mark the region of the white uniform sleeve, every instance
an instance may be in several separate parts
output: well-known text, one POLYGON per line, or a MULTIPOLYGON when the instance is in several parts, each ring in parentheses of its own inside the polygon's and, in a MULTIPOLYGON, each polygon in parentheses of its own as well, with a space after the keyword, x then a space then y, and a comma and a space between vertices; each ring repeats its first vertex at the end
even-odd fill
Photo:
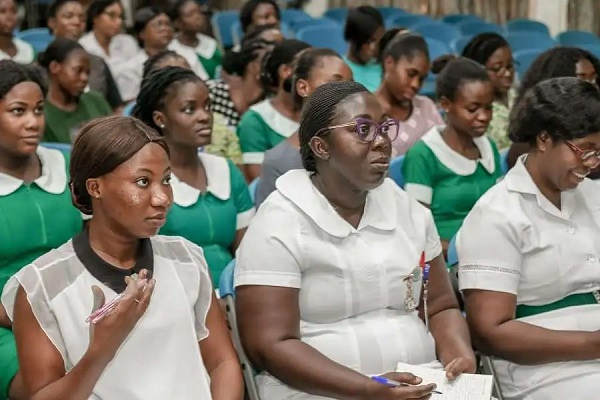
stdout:
POLYGON ((426 247, 425 249, 426 261, 431 261, 442 253, 442 248, 439 235, 436 227, 434 221, 431 211, 419 204, 417 204, 421 207, 423 207, 426 214, 426 247))
POLYGON ((461 290, 470 289, 477 289, 495 291, 517 294, 521 272, 522 256, 519 243, 519 235, 507 216, 496 210, 491 210, 476 206, 465 219, 457 237, 457 250, 459 262, 459 285, 461 290))
POLYGON ((209 333, 206 323, 206 318, 211 304, 213 291, 212 282, 208 270, 208 266, 204 257, 202 248, 186 240, 186 246, 192 258, 194 265, 198 268, 199 276, 199 283, 196 289, 197 293, 196 301, 194 305, 194 311, 195 317, 194 321, 197 338, 198 341, 205 339, 209 333))
POLYGON ((275 194, 269 201, 263 204, 252 221, 237 252, 237 257, 234 282, 236 287, 246 285, 261 285, 300 288, 301 282, 301 256, 300 229, 297 219, 296 211, 280 194, 275 194))

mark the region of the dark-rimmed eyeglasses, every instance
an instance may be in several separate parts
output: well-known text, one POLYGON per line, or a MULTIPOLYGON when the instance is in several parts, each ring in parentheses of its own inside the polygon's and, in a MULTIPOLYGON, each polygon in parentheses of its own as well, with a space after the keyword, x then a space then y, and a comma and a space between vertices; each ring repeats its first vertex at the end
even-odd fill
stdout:
POLYGON ((565 142, 570 149, 581 159, 582 163, 592 169, 597 167, 600 163, 600 150, 584 150, 580 148, 571 142, 567 140, 565 142))
POLYGON ((373 142, 377 136, 386 137, 393 141, 397 138, 399 130, 399 124, 397 120, 389 119, 380 124, 372 120, 365 118, 357 118, 350 122, 323 128, 317 131, 316 136, 322 135, 324 133, 334 129, 355 126, 354 130, 360 140, 366 142, 373 142))

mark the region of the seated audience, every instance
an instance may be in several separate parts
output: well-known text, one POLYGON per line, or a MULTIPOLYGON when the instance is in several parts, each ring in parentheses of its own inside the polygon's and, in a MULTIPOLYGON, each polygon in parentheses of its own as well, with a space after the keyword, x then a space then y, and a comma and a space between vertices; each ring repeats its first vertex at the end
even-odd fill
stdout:
MULTIPOLYGON (((331 49, 319 48, 310 48, 300 53, 295 62, 292 80, 292 95, 296 109, 301 110, 305 98, 309 96, 316 88, 327 82, 342 81, 352 81, 352 72, 339 55, 331 49)), ((256 207, 260 206, 269 195, 276 190, 276 182, 279 177, 290 170, 303 168, 300 153, 300 146, 298 130, 289 137, 271 149, 265 152, 265 157, 261 169, 260 181, 255 196, 256 207)))
POLYGON ((101 94, 93 91, 84 91, 88 84, 90 65, 88 53, 76 41, 60 38, 54 40, 43 53, 39 55, 38 60, 39 64, 46 69, 49 80, 49 87, 44 110, 46 118, 46 125, 44 135, 44 141, 51 142, 71 143, 82 126, 92 119, 113 114, 112 109, 101 94))
POLYGON ((266 55, 261 73, 261 78, 265 91, 274 93, 273 97, 264 100, 250 107, 248 111, 243 115, 237 128, 247 181, 251 181, 260 175, 260 170, 264 157, 264 152, 270 149, 292 135, 297 130, 301 112, 295 106, 291 92, 292 88, 292 64, 296 55, 310 45, 300 41, 289 39, 277 44, 271 53, 266 55))
POLYGON ((594 85, 571 76, 543 81, 527 91, 513 110, 509 129, 511 140, 531 144, 528 153, 520 157, 503 181, 488 191, 477 203, 465 220, 458 235, 459 283, 464 296, 467 318, 477 349, 491 356, 504 400, 552 400, 593 398, 600 387, 599 341, 600 317, 598 269, 600 265, 600 202, 597 183, 586 178, 592 169, 600 164, 600 94, 594 85))
POLYGON ((443 125, 443 121, 434 102, 425 96, 418 95, 424 80, 429 73, 430 66, 428 46, 424 38, 418 35, 405 32, 399 29, 394 29, 386 33, 380 43, 383 77, 381 85, 375 93, 387 115, 400 122, 400 131, 397 139, 393 143, 393 156, 404 155, 408 149, 433 127, 443 125))
MULTIPOLYGON (((72 206, 68 182, 69 156, 57 150, 52 150, 39 146, 44 130, 44 96, 42 79, 34 69, 17 64, 9 60, 2 60, 0 64, 0 258, 0 290, 7 281, 22 268, 43 254, 63 244, 82 229, 82 220, 79 212, 72 206)), ((0 305, 0 400, 23 400, 27 398, 17 356, 17 351, 10 321, 4 308, 0 305)))
POLYGON ((231 50, 225 54, 223 65, 223 70, 227 75, 236 79, 218 79, 207 82, 209 89, 214 111, 224 116, 227 120, 227 124, 234 129, 238 126, 241 116, 254 104, 261 100, 265 94, 260 78, 262 60, 265 54, 272 49, 272 44, 258 38, 244 41, 238 51, 231 50))
POLYGON ((449 379, 453 379, 463 372, 475 372, 475 362, 466 325, 451 289, 438 236, 429 210, 413 200, 392 181, 386 178, 392 149, 391 143, 398 133, 398 123, 385 116, 377 100, 363 85, 353 82, 331 82, 318 87, 308 98, 303 111, 299 134, 304 170, 289 171, 277 181, 277 190, 262 205, 251 224, 238 252, 235 279, 238 323, 244 348, 260 372, 257 378, 261 399, 315 399, 319 396, 341 399, 427 399, 436 385, 420 385, 421 379, 409 374, 393 373, 385 375, 409 385, 393 388, 376 382, 367 376, 396 370, 397 363, 428 364, 432 367, 445 368, 449 379), (431 265, 427 295, 428 325, 423 322, 418 313, 422 282, 421 259, 431 265))
POLYGON ((222 62, 222 55, 217 41, 213 38, 202 33, 205 30, 204 25, 204 17, 199 3, 195 0, 177 0, 173 6, 170 13, 170 17, 174 24, 177 33, 170 45, 169 48, 178 52, 183 48, 193 51, 197 56, 208 76, 208 79, 214 79, 218 77, 222 62))
MULTIPOLYGON (((525 74, 521 83, 517 97, 516 102, 523 97, 526 91, 545 80, 558 77, 576 77, 594 84, 598 87, 599 83, 600 61, 592 54, 582 49, 571 47, 556 47, 543 53, 535 59, 525 74)), ((508 165, 511 169, 515 164, 518 158, 529 150, 529 143, 513 143, 510 148, 508 155, 508 165)), ((597 179, 600 175, 600 171, 594 171, 590 176, 591 179, 597 179)))
POLYGON ((279 27, 281 20, 281 13, 276 1, 272 0, 247 0, 242 6, 240 12, 240 21, 243 33, 245 34, 257 27, 265 25, 275 25, 279 27))
POLYGON ((485 134, 492 116, 492 104, 494 100, 494 87, 484 67, 472 60, 464 58, 449 60, 445 59, 434 62, 434 70, 437 75, 436 95, 446 114, 447 125, 433 128, 417 143, 406 154, 402 170, 406 184, 405 189, 410 196, 430 208, 445 251, 449 242, 458 230, 462 222, 478 199, 503 176, 500 165, 500 156, 496 146, 485 134))
MULTIPOLYGON (((85 27, 83 6, 76 0, 54 0, 50 5, 48 9, 48 27, 55 38, 63 38, 73 40, 79 40, 85 27)), ((111 72, 104 60, 100 57, 94 54, 88 53, 90 64, 90 68, 88 80, 89 89, 93 90, 103 95, 114 111, 120 109, 123 104, 118 88, 111 72)))
POLYGON ((513 106, 516 95, 516 91, 513 86, 515 73, 515 63, 511 49, 509 44, 504 37, 496 33, 483 33, 474 37, 467 45, 463 51, 462 56, 473 60, 483 65, 486 69, 495 89, 495 99, 493 105, 493 116, 488 127, 487 136, 492 139, 500 150, 506 149, 510 146, 510 142, 508 138, 508 123, 510 110, 513 106))
POLYGON ((167 144, 155 131, 131 118, 118 116, 95 120, 84 128, 73 147, 70 171, 73 202, 84 213, 92 216, 86 230, 57 249, 50 251, 19 271, 5 286, 2 301, 13 323, 22 376, 27 398, 60 399, 193 399, 243 399, 243 381, 239 364, 223 316, 212 288, 206 262, 199 247, 182 238, 155 236, 165 221, 173 196, 170 184, 170 164, 167 144), (90 311, 97 311, 108 301, 117 305, 89 322, 90 311))
POLYGON ((381 65, 378 61, 378 56, 377 52, 379 42, 385 32, 383 18, 380 12, 374 7, 364 5, 349 10, 344 30, 344 39, 348 42, 349 46, 347 54, 344 59, 353 72, 354 80, 364 85, 369 90, 373 92, 380 86, 382 75, 382 70, 381 65))
POLYGON ((221 273, 233 258, 254 213, 254 207, 243 175, 233 162, 221 157, 198 152, 198 148, 210 144, 213 124, 208 89, 205 83, 190 70, 177 67, 166 67, 149 74, 144 81, 133 115, 160 133, 169 147, 171 155, 171 183, 175 203, 169 212, 166 224, 161 229, 160 234, 181 236, 202 247, 215 287, 217 287, 221 273))
POLYGON ((0 0, 0 15, 4 16, 0 20, 0 60, 9 59, 21 64, 31 64, 35 59, 35 52, 32 46, 28 43, 18 38, 14 38, 14 32, 18 27, 19 21, 17 5, 14 0, 0 0))
POLYGON ((124 13, 123 8, 119 0, 93 0, 87 11, 87 20, 86 27, 87 33, 79 41, 88 53, 102 58, 108 65, 115 80, 121 96, 124 101, 129 101, 135 97, 133 84, 126 72, 126 68, 129 61, 139 50, 138 45, 133 37, 122 33, 123 17, 124 13))

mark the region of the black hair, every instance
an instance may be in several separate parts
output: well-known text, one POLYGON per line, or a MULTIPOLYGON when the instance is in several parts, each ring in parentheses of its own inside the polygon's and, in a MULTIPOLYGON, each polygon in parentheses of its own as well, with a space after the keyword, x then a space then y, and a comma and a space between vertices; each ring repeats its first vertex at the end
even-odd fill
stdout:
POLYGON ((593 84, 574 77, 561 77, 542 81, 526 91, 521 101, 516 104, 511 114, 508 131, 510 139, 514 142, 534 144, 539 133, 546 132, 555 141, 570 140, 583 137, 600 131, 600 91, 593 84))
POLYGON ((252 62, 258 59, 263 51, 270 50, 273 45, 261 39, 252 39, 243 41, 239 49, 234 49, 228 50, 223 58, 222 68, 227 74, 238 76, 244 76, 247 66, 252 62))
POLYGON ((483 65, 485 65, 492 54, 501 48, 510 46, 506 39, 497 33, 488 32, 477 35, 470 40, 462 52, 462 56, 473 60, 483 65))
MULTIPOLYGON (((261 69, 261 81, 266 91, 279 86, 279 68, 283 65, 288 65, 292 63, 296 55, 303 50, 311 47, 307 43, 293 39, 287 39, 276 45, 272 51, 265 56, 261 69)), ((289 93, 291 90, 291 80, 286 89, 289 93)))
POLYGON ((301 79, 308 80, 314 68, 320 65, 321 59, 328 57, 335 57, 341 60, 342 58, 338 53, 331 49, 327 48, 310 48, 301 52, 298 56, 295 63, 292 79, 292 93, 294 101, 294 104, 297 109, 301 109, 304 99, 296 92, 296 82, 301 79))
POLYGON ((155 70, 142 80, 141 88, 136 100, 136 103, 132 112, 132 116, 140 120, 157 131, 161 132, 159 128, 155 123, 153 117, 154 111, 164 108, 164 100, 169 92, 182 84, 189 82, 204 82, 191 70, 178 67, 166 67, 155 70))
MULTIPOLYGON (((274 24, 265 24, 267 25, 262 25, 254 27, 247 32, 246 33, 243 38, 243 41, 251 40, 253 39, 260 38, 261 35, 265 32, 271 30, 277 30, 281 31, 280 27, 274 24)), ((274 44, 276 43, 271 43, 274 44)))
POLYGON ((180 19, 181 15, 181 10, 184 5, 189 2, 193 3, 198 4, 196 0, 176 0, 169 9, 167 14, 172 21, 175 21, 180 19))
POLYGON ((48 7, 47 14, 47 19, 55 18, 57 15, 59 11, 65 4, 70 3, 75 3, 80 4, 78 0, 53 0, 48 7))
POLYGON ((93 28, 93 23, 94 19, 104 13, 107 8, 114 4, 119 4, 123 11, 123 7, 119 0, 93 0, 87 10, 86 31, 90 32, 93 28))
POLYGON ((61 63, 67 59, 72 52, 79 50, 85 52, 84 48, 76 41, 74 40, 63 38, 57 38, 48 45, 45 51, 38 54, 38 63, 48 71, 51 62, 55 61, 61 63))
POLYGON ((311 140, 321 129, 331 126, 341 104, 350 96, 360 93, 370 93, 362 84, 352 81, 345 81, 343 82, 330 82, 320 86, 308 97, 303 108, 299 131, 300 150, 303 166, 306 170, 313 173, 317 173, 316 166, 316 161, 310 145, 311 140))
POLYGON ((0 60, 0 99, 3 99, 12 88, 22 82, 31 82, 36 84, 40 87, 45 98, 46 89, 42 75, 38 69, 31 65, 25 65, 19 64, 11 60, 0 60))
POLYGON ((411 32, 407 28, 401 27, 396 27, 386 31, 380 40, 378 44, 378 54, 379 56, 378 61, 380 64, 383 58, 382 55, 384 51, 387 46, 397 35, 411 32))
POLYGON ((370 41, 376 30, 384 26, 383 18, 380 12, 375 8, 371 6, 360 6, 349 10, 345 24, 344 33, 344 39, 349 42, 355 51, 358 51, 362 46, 370 41))
POLYGON ((83 213, 89 215, 93 214, 91 197, 85 184, 88 179, 97 178, 112 172, 119 166, 131 158, 148 143, 158 143, 169 155, 169 149, 164 139, 153 129, 134 118, 121 116, 112 116, 94 119, 83 127, 72 148, 70 167, 70 186, 73 205, 83 213))
POLYGON ((402 58, 412 59, 415 56, 422 55, 429 60, 429 51, 427 43, 421 35, 414 33, 406 32, 404 33, 398 33, 387 41, 387 43, 380 43, 380 61, 383 62, 387 57, 391 57, 396 62, 402 58))
POLYGON ((459 88, 467 82, 489 82, 490 78, 484 66, 473 60, 463 57, 456 57, 449 55, 439 57, 433 61, 432 72, 438 75, 436 79, 436 96, 438 100, 444 97, 451 101, 454 101, 459 88))
MULTIPOLYGON (((589 60, 593 65, 597 73, 600 74, 600 62, 594 55, 584 50, 573 47, 555 47, 543 53, 536 58, 526 72, 522 80, 517 97, 516 102, 523 97, 524 93, 541 81, 558 77, 576 77, 576 64, 583 59, 589 60)), ((600 85, 600 77, 596 83, 600 85)))
MULTIPOLYGON (((143 65, 143 73, 142 78, 146 77, 152 72, 157 69, 157 65, 164 61, 168 59, 175 58, 182 59, 188 62, 185 58, 176 52, 172 50, 165 50, 152 56, 145 61, 143 65)), ((192 0, 186 0, 189 1, 194 1, 192 0)))
POLYGON ((134 35, 138 41, 138 43, 143 49, 143 42, 140 37, 141 32, 145 29, 149 22, 160 15, 163 14, 168 15, 165 11, 158 7, 151 6, 141 8, 135 13, 134 18, 134 24, 133 29, 134 35))
POLYGON ((246 32, 248 28, 252 23, 253 15, 257 7, 261 4, 269 4, 273 6, 276 12, 277 19, 281 21, 281 12, 279 7, 275 0, 249 0, 245 3, 244 3, 240 11, 240 21, 243 32, 246 32))

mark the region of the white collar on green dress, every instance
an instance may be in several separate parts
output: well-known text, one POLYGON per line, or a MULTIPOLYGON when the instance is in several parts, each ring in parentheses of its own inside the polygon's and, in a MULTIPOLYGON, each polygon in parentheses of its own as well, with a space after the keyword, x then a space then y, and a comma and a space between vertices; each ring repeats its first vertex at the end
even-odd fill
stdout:
POLYGON ((266 124, 274 131, 278 134, 288 139, 299 127, 298 123, 286 117, 274 108, 270 99, 266 99, 252 106, 250 109, 259 114, 266 124))
MULTIPOLYGON (((42 168, 41 175, 33 182, 47 193, 54 194, 60 194, 64 192, 67 186, 67 179, 65 159, 63 155, 60 151, 53 149, 49 149, 39 146, 36 151, 42 168)), ((0 173, 0 196, 6 196, 11 194, 20 188, 24 182, 19 179, 4 173, 0 173)))
MULTIPOLYGON (((199 157, 204 168, 207 180, 207 192, 211 193, 220 200, 227 200, 230 198, 231 188, 229 164, 225 158, 205 153, 199 153, 199 157)), ((171 186, 173 191, 174 203, 182 207, 189 207, 196 204, 201 193, 199 189, 193 187, 178 179, 176 175, 172 173, 171 182, 171 186)))
POLYGON ((197 54, 206 59, 211 59, 215 53, 217 49, 217 41, 211 37, 203 34, 198 33, 197 36, 199 43, 194 49, 197 54))
POLYGON ((491 174, 495 172, 495 160, 493 148, 488 138, 485 136, 474 138, 473 141, 481 154, 481 158, 477 160, 472 160, 465 157, 449 147, 447 143, 442 139, 441 133, 445 127, 439 126, 433 128, 422 137, 423 142, 428 146, 437 158, 439 162, 458 175, 468 176, 475 172, 479 163, 491 174))

